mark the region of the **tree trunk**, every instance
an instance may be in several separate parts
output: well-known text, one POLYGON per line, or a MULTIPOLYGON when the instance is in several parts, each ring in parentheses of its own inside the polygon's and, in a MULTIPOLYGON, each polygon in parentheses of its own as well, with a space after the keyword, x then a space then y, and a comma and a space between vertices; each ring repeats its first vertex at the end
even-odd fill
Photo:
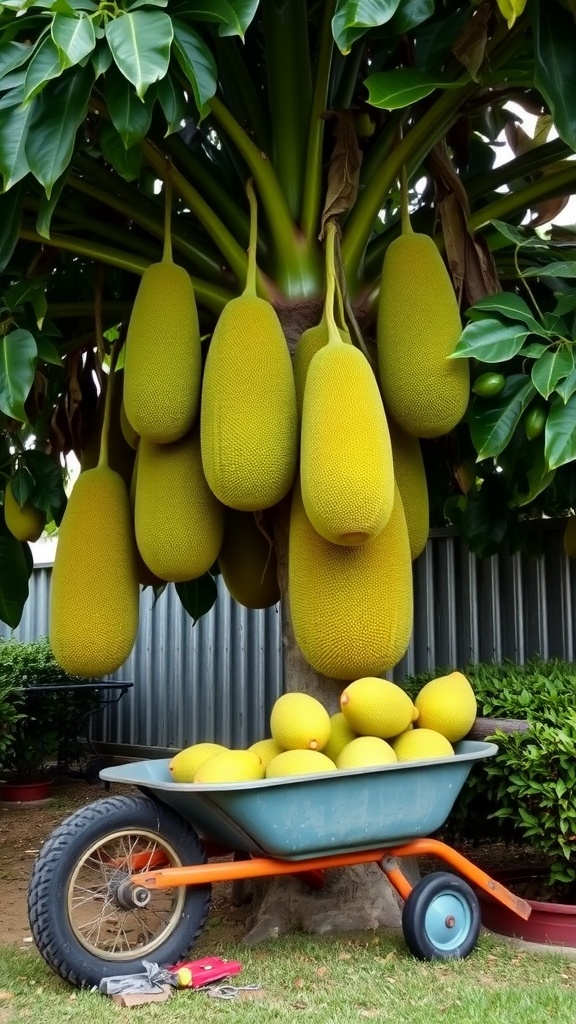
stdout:
MULTIPOLYGON (((249 944, 276 937, 286 932, 299 930, 319 934, 338 934, 346 931, 372 929, 383 927, 396 929, 400 927, 402 902, 377 865, 371 864, 327 871, 324 887, 319 891, 311 889, 304 881, 290 876, 257 881, 242 886, 241 900, 251 901, 244 941, 249 944)), ((339 697, 346 684, 320 675, 304 660, 294 637, 287 594, 288 572, 287 562, 290 502, 288 498, 274 511, 274 534, 277 551, 279 581, 282 598, 282 633, 285 691, 304 691, 318 698, 331 714, 339 710, 339 697)), ((409 878, 414 881, 419 877, 416 860, 403 859, 403 866, 409 878)), ((306 867, 300 863, 295 869, 306 867)), ((240 895, 236 888, 235 897, 240 895)))

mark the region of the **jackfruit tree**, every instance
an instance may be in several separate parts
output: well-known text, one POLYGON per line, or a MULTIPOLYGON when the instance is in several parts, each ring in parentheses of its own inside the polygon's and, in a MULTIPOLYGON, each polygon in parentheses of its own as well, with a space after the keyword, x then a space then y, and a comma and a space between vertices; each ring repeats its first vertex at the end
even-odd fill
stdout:
POLYGON ((235 599, 253 609, 281 602, 285 625, 285 685, 333 702, 348 680, 387 673, 405 654, 412 628, 412 561, 422 553, 431 525, 456 524, 478 555, 525 542, 528 519, 559 514, 567 517, 566 550, 572 554, 576 485, 575 236, 552 222, 576 189, 575 0, 72 0, 8 0, 0 5, 0 393, 0 620, 16 626, 26 600, 32 564, 29 545, 46 525, 61 532, 54 577, 50 632, 55 654, 71 672, 88 675, 111 673, 125 660, 137 635, 139 586, 174 587, 195 621, 214 604, 218 571, 235 599), (82 473, 66 504, 66 459, 74 453, 82 473))

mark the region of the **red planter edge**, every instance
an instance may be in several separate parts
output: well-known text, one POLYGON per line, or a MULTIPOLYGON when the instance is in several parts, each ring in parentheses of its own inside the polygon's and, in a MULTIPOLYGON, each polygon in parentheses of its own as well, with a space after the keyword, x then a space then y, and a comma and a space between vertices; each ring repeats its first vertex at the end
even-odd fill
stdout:
MULTIPOLYGON (((477 893, 480 902, 482 924, 491 931, 503 935, 521 939, 528 942, 569 947, 576 947, 576 905, 527 900, 532 909, 530 916, 526 922, 482 890, 477 893)), ((505 869, 491 872, 492 876, 504 885, 510 885, 514 882, 536 877, 546 877, 548 873, 547 869, 526 867, 505 869)))
POLYGON ((48 799, 51 795, 52 779, 46 779, 28 783, 18 782, 0 782, 0 801, 10 803, 21 803, 48 799))

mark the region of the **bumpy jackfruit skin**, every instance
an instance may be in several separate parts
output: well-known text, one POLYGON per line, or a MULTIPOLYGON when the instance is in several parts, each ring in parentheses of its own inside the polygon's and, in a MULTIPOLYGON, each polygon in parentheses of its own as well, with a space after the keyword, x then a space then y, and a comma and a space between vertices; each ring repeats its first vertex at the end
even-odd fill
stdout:
MULTIPOLYGON (((296 392, 299 419, 301 420, 303 407, 305 384, 309 366, 314 355, 328 343, 328 327, 324 318, 319 324, 304 331, 298 341, 292 358, 292 362, 296 392)), ((348 332, 339 328, 340 337, 344 343, 350 344, 351 340, 348 332)))
POLYGON ((4 516, 7 529, 18 540, 24 542, 33 542, 38 540, 42 533, 46 524, 46 515, 29 501, 21 507, 16 500, 13 494, 10 481, 7 482, 4 495, 4 516))
POLYGON ((413 561, 422 553, 427 543, 429 532, 429 503, 427 482, 419 440, 403 431, 390 417, 388 422, 392 447, 394 474, 402 499, 409 536, 411 555, 413 561))
POLYGON ((413 611, 413 589, 409 540, 401 499, 397 487, 392 513, 387 525, 378 537, 366 544, 352 547, 331 544, 319 536, 310 524, 305 512, 299 486, 295 486, 291 514, 289 541, 288 594, 295 639, 304 657, 317 672, 332 678, 350 681, 363 676, 380 675, 395 666, 406 652, 412 631, 413 611))
POLYGON ((203 379, 201 409, 201 441, 204 472, 211 490, 222 503, 237 510, 254 511, 270 507, 279 502, 291 488, 297 467, 298 425, 295 388, 290 356, 280 322, 271 304, 260 298, 244 295, 228 302, 218 320, 208 351, 203 379))
POLYGON ((68 672, 86 677, 99 677, 116 671, 130 654, 136 638, 139 612, 139 592, 136 571, 136 558, 128 492, 122 477, 107 467, 98 467, 80 474, 71 493, 59 531, 58 543, 51 580, 49 638, 56 661, 68 672))
POLYGON ((379 534, 390 518, 394 499, 394 474, 390 436, 381 396, 371 367, 363 354, 351 345, 330 343, 315 354, 308 369, 304 399, 301 434, 300 474, 303 501, 307 516, 318 534, 331 543, 349 545, 365 543, 379 534))
POLYGON ((264 609, 274 605, 281 599, 277 575, 277 560, 275 547, 266 538, 257 525, 254 514, 227 508, 225 512, 224 538, 218 557, 218 561, 222 577, 231 596, 243 606, 252 609, 264 609))
POLYGON ((429 235, 409 233, 396 238, 387 248, 382 269, 377 335, 380 382, 386 408, 404 431, 415 436, 430 438, 446 434, 461 420, 467 408, 469 396, 469 369, 467 360, 451 360, 447 358, 454 350, 462 330, 457 302, 450 278, 438 249, 429 235))
MULTIPOLYGON (((108 465, 121 476, 129 489, 135 461, 136 452, 127 442, 121 426, 121 413, 123 401, 124 369, 119 369, 114 375, 110 414, 108 450, 108 465)), ((94 418, 87 435, 81 458, 81 472, 96 467, 99 459, 106 393, 109 381, 105 376, 94 418)))
POLYGON ((217 557, 223 538, 224 510, 210 490, 203 475, 198 432, 194 432, 173 445, 157 445, 142 438, 139 445, 135 500, 134 522, 138 549, 145 563, 152 572, 163 580, 174 582, 183 582, 200 577, 212 566, 217 557))
POLYGON ((149 265, 142 277, 132 311, 127 332, 125 361, 124 408, 129 422, 136 434, 156 443, 172 443, 186 435, 195 422, 199 403, 201 372, 200 334, 196 304, 191 278, 184 269, 168 261, 149 265))

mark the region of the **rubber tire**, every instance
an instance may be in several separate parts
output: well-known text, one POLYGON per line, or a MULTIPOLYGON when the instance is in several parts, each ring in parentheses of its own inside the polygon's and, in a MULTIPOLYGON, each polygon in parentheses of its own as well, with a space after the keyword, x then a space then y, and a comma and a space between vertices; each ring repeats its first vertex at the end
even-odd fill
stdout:
MULTIPOLYGON (((145 829, 155 832, 170 842, 185 866, 206 863, 204 848, 192 827, 175 811, 145 795, 123 795, 104 798, 78 810, 70 816, 51 834, 38 855, 31 874, 28 891, 28 913, 31 932, 39 952, 50 967, 65 980, 79 987, 98 986, 101 978, 142 972, 142 961, 138 958, 121 961, 111 961, 91 953, 79 942, 70 925, 67 913, 67 889, 76 866, 91 845, 122 828, 145 829)), ((210 905, 211 885, 187 887, 182 917, 170 935, 153 950, 148 950, 144 958, 165 966, 184 958, 202 932, 210 905)))
POLYGON ((421 879, 414 887, 404 904, 402 916, 402 927, 406 943, 411 953, 416 957, 423 960, 444 959, 457 959, 467 957, 476 946, 481 926, 481 916, 479 902, 473 890, 464 880, 453 874, 446 872, 434 872, 421 879), (467 904, 470 915, 470 926, 462 940, 455 948, 447 949, 437 945, 426 928, 426 916, 433 902, 443 894, 456 895, 467 904))

